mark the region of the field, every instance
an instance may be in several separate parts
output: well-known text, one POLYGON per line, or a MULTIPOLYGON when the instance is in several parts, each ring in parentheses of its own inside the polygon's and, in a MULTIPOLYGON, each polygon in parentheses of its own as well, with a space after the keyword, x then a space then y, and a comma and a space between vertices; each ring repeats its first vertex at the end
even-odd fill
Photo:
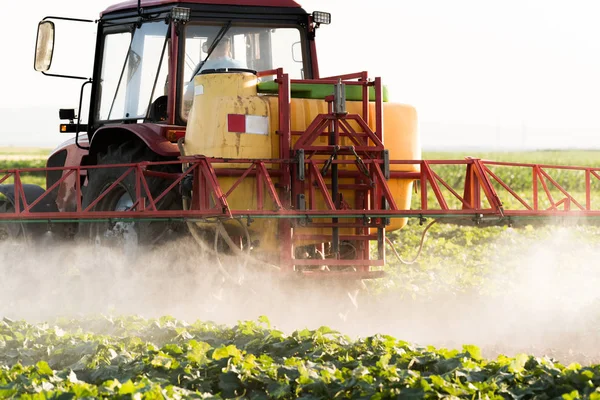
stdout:
MULTIPOLYGON (((227 325, 206 321, 186 322, 172 317, 146 318, 131 316, 94 315, 25 322, 6 318, 0 322, 0 398, 282 398, 326 399, 333 398, 589 398, 600 398, 600 336, 600 304, 597 290, 600 280, 595 261, 600 257, 600 228, 593 224, 508 227, 503 226, 477 227, 440 223, 433 225, 426 237, 420 258, 414 263, 400 262, 388 251, 387 279, 368 284, 369 293, 351 317, 356 321, 329 324, 334 328, 305 328, 300 317, 294 330, 280 330, 276 315, 227 325)), ((425 159, 456 159, 471 156, 501 161, 538 162, 548 164, 597 165, 600 161, 600 151, 539 152, 470 154, 424 153, 425 159)), ((424 227, 412 219, 404 230, 390 235, 396 249, 405 262, 415 257, 424 227)), ((17 150, 0 159, 0 168, 42 166, 45 151, 17 150)), ((448 166, 435 171, 452 181, 459 193, 463 170, 448 166)), ((505 178, 524 192, 531 184, 531 175, 510 172, 505 178)), ((564 185, 581 197, 584 192, 578 176, 563 176, 564 185)), ((41 182, 41 177, 30 177, 30 182, 41 182)))

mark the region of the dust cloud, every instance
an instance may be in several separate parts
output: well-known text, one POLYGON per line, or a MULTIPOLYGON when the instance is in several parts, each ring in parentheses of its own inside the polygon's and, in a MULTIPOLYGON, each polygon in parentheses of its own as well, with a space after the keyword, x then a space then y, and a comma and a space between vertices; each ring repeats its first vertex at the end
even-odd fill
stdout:
POLYGON ((600 356, 600 246, 583 242, 573 229, 558 229, 550 239, 536 240, 520 236, 517 231, 508 231, 506 240, 529 241, 526 253, 495 254, 496 264, 484 281, 497 290, 486 292, 480 288, 464 292, 448 286, 446 281, 436 292, 416 298, 394 290, 383 294, 368 293, 369 282, 354 299, 358 285, 343 284, 338 281, 327 282, 284 280, 230 257, 223 256, 218 260, 187 239, 132 253, 90 245, 51 242, 46 243, 4 242, 0 245, 0 316, 36 322, 49 321, 56 317, 75 317, 93 314, 127 315, 132 314, 150 317, 169 315, 188 321, 202 320, 234 325, 238 320, 254 320, 265 314, 275 327, 286 332, 327 325, 353 337, 383 333, 412 343, 460 349, 463 344, 477 344, 490 358, 500 353, 510 355, 523 352, 539 356, 550 355, 562 361, 599 362, 600 356), (225 280, 219 270, 220 262, 235 280, 225 280))

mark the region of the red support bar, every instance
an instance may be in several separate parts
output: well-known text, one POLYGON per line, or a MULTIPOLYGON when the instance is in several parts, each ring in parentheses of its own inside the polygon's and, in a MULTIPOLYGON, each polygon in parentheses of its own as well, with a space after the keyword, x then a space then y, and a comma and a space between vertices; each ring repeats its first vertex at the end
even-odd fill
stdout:
POLYGON ((533 198, 533 207, 534 211, 539 209, 538 188, 538 168, 539 167, 535 166, 532 168, 533 174, 532 172, 533 186, 532 192, 533 198))
MULTIPOLYGON (((355 121, 363 130, 367 135, 373 142, 373 146, 369 146, 374 150, 379 150, 384 148, 383 142, 380 134, 371 130, 366 121, 363 120, 359 115, 355 114, 350 114, 344 119, 355 121)), ((348 123, 347 125, 352 132, 354 131, 348 123)), ((383 122, 380 122, 382 126, 378 129, 383 129, 383 122)))
POLYGON ((375 80, 375 98, 376 130, 376 134, 381 143, 384 143, 384 136, 383 113, 383 98, 381 77, 376 77, 375 80))
POLYGON ((495 180, 525 207, 530 210, 533 208, 514 191, 495 174, 486 166, 484 166, 485 172, 488 174, 495 180))
POLYGON ((157 211, 157 209, 147 182, 145 178, 144 173, 142 167, 142 165, 138 165, 137 170, 138 177, 146 194, 146 198, 141 197, 137 198, 140 200, 144 199, 143 207, 145 208, 146 206, 145 202, 148 201, 149 205, 152 210, 157 211))
POLYGON ((256 167, 256 164, 252 164, 251 166, 244 171, 240 178, 236 180, 225 195, 226 198, 230 197, 229 196, 242 182, 256 167))
POLYGON ((220 204, 222 211, 230 215, 231 215, 230 209, 227 201, 224 195, 218 182, 218 178, 216 177, 215 172, 210 162, 208 162, 205 158, 199 160, 199 168, 202 172, 206 183, 214 195, 216 199, 220 204))
POLYGON ((24 213, 31 211, 33 207, 42 201, 48 194, 59 186, 61 182, 71 175, 75 172, 75 169, 73 169, 69 171, 64 175, 63 179, 60 179, 52 185, 43 193, 32 203, 24 210, 24 213))
POLYGON ((466 174, 464 192, 464 198, 468 205, 462 208, 467 208, 479 209, 481 208, 480 187, 479 181, 474 171, 472 163, 466 165, 466 174))
POLYGON ((491 182, 484 169, 484 165, 481 160, 477 159, 469 158, 466 160, 474 164, 474 170, 479 180, 490 205, 495 211, 502 215, 503 211, 502 203, 497 194, 491 182))
POLYGON ((545 171, 542 168, 541 172, 544 176, 547 179, 561 192, 571 201, 578 207, 582 210, 585 210, 585 207, 584 207, 578 202, 560 185, 545 171))
POLYGON ((556 206, 553 198, 548 188, 543 175, 542 176, 542 172, 541 167, 538 172, 538 176, 544 190, 549 201, 551 205, 551 209, 556 209, 556 206))
POLYGON ((308 175, 309 199, 309 209, 314 211, 317 207, 316 202, 315 185, 313 183, 313 167, 310 163, 307 169, 308 175))
POLYGON ((322 134, 329 125, 330 121, 323 116, 325 115, 318 115, 308 127, 305 133, 298 139, 294 145, 293 150, 304 149, 315 141, 318 136, 322 134))
POLYGON ((431 185, 437 200, 442 210, 448 210, 448 206, 436 180, 430 167, 425 161, 422 165, 425 170, 426 178, 430 183, 431 185))
POLYGON ((21 202, 23 202, 25 209, 27 206, 25 196, 24 194, 20 177, 20 172, 16 171, 14 176, 15 194, 14 204, 16 213, 19 214, 21 213, 21 202))
MULTIPOLYGON (((134 171, 135 167, 130 167, 114 182, 93 201, 88 206, 84 211, 85 212, 91 211, 105 196, 122 182, 126 177, 130 175, 132 171, 134 171)), ((138 192, 139 186, 139 182, 136 182, 136 198, 139 199, 140 195, 138 192)))
POLYGON ((336 207, 333 201, 319 170, 317 168, 315 163, 311 160, 309 165, 313 172, 315 181, 320 189, 320 192, 329 210, 335 210, 336 207))
POLYGON ((428 209, 428 195, 427 197, 428 190, 427 181, 428 183, 426 167, 425 166, 425 162, 423 161, 420 166, 420 170, 421 178, 420 176, 421 196, 421 207, 424 211, 428 209))
POLYGON ((5 181, 14 175, 14 173, 8 172, 9 173, 5 173, 5 174, 2 178, 1 180, 0 178, 0 184, 4 183, 5 181))
POLYGON ((267 185, 267 189, 270 195, 272 200, 275 204, 277 210, 282 209, 283 205, 278 195, 273 182, 271 178, 267 169, 262 161, 258 161, 256 165, 257 165, 257 169, 260 173, 259 175, 264 179, 267 185))
POLYGON ((585 169, 585 173, 586 201, 586 210, 591 210, 591 174, 589 169, 585 169))
MULTIPOLYGON (((278 97, 279 107, 279 139, 280 150, 279 157, 285 160, 290 160, 292 146, 291 139, 291 83, 288 74, 284 74, 282 69, 277 69, 277 81, 279 85, 278 97)), ((281 219, 278 224, 279 236, 281 247, 280 260, 279 265, 285 271, 290 272, 294 269, 292 261, 294 252, 292 237, 292 229, 290 220, 281 219)), ((292 188, 289 163, 281 163, 279 168, 280 172, 279 184, 282 195, 281 198, 283 202, 281 206, 287 209, 291 209, 291 192, 292 188)))
POLYGON ((368 76, 368 72, 367 71, 363 71, 361 72, 351 73, 347 74, 331 76, 321 78, 321 80, 329 80, 336 81, 339 79, 345 80, 358 79, 363 81, 367 83, 366 81, 368 76))
MULTIPOLYGON (((305 84, 337 84, 339 79, 293 79, 291 81, 292 84, 296 83, 305 84)), ((342 83, 349 86, 361 86, 365 85, 362 82, 358 81, 354 81, 342 80, 342 83)), ((372 84, 369 86, 373 86, 372 84)))
POLYGON ((357 136, 356 132, 352 132, 353 130, 344 119, 340 119, 340 122, 339 127, 343 134, 344 132, 346 137, 353 142, 355 146, 360 147, 364 146, 362 145, 364 144, 359 141, 361 139, 357 136))
MULTIPOLYGON (((145 203, 140 202, 140 199, 142 195, 142 193, 140 177, 138 174, 135 174, 135 181, 136 201, 131 208, 136 210, 139 211, 145 211, 145 203)), ((137 166, 136 166, 131 169, 137 171, 137 166)))
MULTIPOLYGON (((257 171, 256 179, 257 197, 257 206, 259 210, 264 210, 264 188, 263 175, 262 171, 257 171)), ((256 164, 256 166, 257 170, 258 170, 258 164, 256 164)))
POLYGON ((190 175, 196 170, 197 166, 197 164, 193 164, 183 173, 178 176, 173 183, 168 186, 161 194, 157 196, 155 200, 154 199, 155 204, 159 203, 162 198, 164 197, 176 187, 185 177, 190 175))
POLYGON ((463 204, 463 207, 470 208, 472 208, 470 204, 464 200, 464 198, 459 195, 449 184, 439 177, 439 176, 435 171, 431 170, 431 173, 436 182, 440 182, 445 188, 463 204))
POLYGON ((390 190, 382 171, 377 163, 373 163, 374 171, 379 183, 379 185, 388 203, 391 210, 398 210, 398 208, 394 198, 390 191, 390 190))
POLYGON ((369 93, 368 76, 368 72, 362 72, 359 80, 363 82, 362 91, 362 119, 368 123, 369 121, 369 93))

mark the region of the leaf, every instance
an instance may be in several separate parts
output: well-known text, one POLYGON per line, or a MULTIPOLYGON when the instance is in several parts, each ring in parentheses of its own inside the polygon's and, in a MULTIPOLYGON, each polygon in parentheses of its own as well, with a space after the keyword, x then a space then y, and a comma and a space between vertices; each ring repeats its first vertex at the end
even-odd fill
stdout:
POLYGON ((119 389, 118 394, 123 395, 131 394, 135 393, 136 389, 135 386, 131 380, 126 381, 128 382, 123 383, 119 389))
POLYGON ((186 354, 187 361, 193 362, 197 364, 205 364, 208 360, 207 353, 212 347, 208 343, 204 342, 199 342, 195 340, 191 340, 188 344, 189 348, 186 354))
POLYGON ((305 329, 296 332, 296 334, 299 339, 303 339, 308 338, 312 335, 311 331, 305 328, 305 329))
POLYGON ((0 398, 9 398, 13 396, 18 393, 18 390, 7 386, 0 386, 0 398))
POLYGON ((589 397, 590 400, 600 400, 600 393, 598 392, 594 392, 590 394, 589 397))
POLYGON ((530 357, 526 354, 517 354, 513 360, 510 364, 508 368, 509 371, 515 373, 519 373, 523 371, 524 367, 530 357))
POLYGON ((214 350, 212 357, 215 360, 220 360, 224 358, 233 357, 241 357, 241 351, 234 345, 229 345, 225 347, 220 347, 214 350))
POLYGON ((581 364, 577 363, 571 363, 565 368, 566 370, 575 371, 580 370, 582 368, 581 364))
POLYGON ((331 334, 335 334, 340 333, 336 331, 327 326, 322 326, 317 329, 317 332, 323 334, 321 335, 331 334))
POLYGON ((580 395, 578 391, 576 390, 573 391, 569 393, 566 393, 562 395, 562 399, 567 400, 573 400, 580 399, 580 395))
POLYGON ((481 349, 478 347, 474 345, 464 345, 463 347, 463 351, 469 354, 470 357, 476 360, 482 360, 482 356, 481 349))
POLYGON ((267 316, 262 315, 260 317, 259 315, 258 321, 263 324, 269 329, 271 329, 271 325, 270 321, 267 316))
POLYGON ((157 355, 155 355, 151 362, 151 365, 158 368, 163 368, 168 370, 178 368, 179 364, 174 358, 160 351, 157 355))
POLYGON ((271 396, 276 399, 280 399, 291 394, 291 390, 290 385, 284 383, 278 382, 273 382, 267 386, 267 393, 271 396))
POLYGON ((51 369, 46 361, 40 361, 36 363, 37 370, 39 374, 44 375, 50 376, 54 375, 54 371, 51 369))
POLYGON ((162 351, 170 355, 175 356, 180 355, 178 354, 183 354, 183 350, 182 349, 179 345, 175 344, 166 344, 162 349, 162 351))
POLYGON ((223 396, 227 398, 230 397, 235 397, 239 395, 239 391, 243 388, 240 380, 237 374, 233 372, 228 372, 220 374, 219 379, 219 387, 223 392, 223 396))
POLYGON ((437 388, 442 388, 447 384, 441 376, 433 375, 429 377, 433 385, 437 388))

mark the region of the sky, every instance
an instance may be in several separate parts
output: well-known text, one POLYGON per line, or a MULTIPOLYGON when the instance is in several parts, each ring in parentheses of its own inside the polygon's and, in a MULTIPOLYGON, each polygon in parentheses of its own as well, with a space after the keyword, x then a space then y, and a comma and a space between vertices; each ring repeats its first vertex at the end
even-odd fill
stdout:
MULTIPOLYGON (((322 75, 328 75, 368 70, 371 77, 380 76, 389 89, 392 101, 410 104, 417 108, 423 149, 428 150, 484 148, 489 150, 567 148, 600 148, 600 23, 600 2, 593 0, 574 0, 569 2, 550 0, 397 0, 393 1, 321 0, 303 0, 302 4, 307 11, 330 11, 333 24, 319 28, 317 42, 322 75)), ((115 1, 31 0, 26 10, 17 2, 7 2, 5 15, 17 14, 19 18, 5 18, 0 28, 4 58, 0 65, 1 92, 0 101, 0 146, 36 146, 53 147, 69 137, 58 133, 58 108, 77 108, 80 82, 44 76, 33 69, 33 57, 38 21, 49 15, 96 19, 100 11, 115 1)), ((94 33, 93 23, 57 37, 56 65, 64 72, 89 76, 94 33)))

